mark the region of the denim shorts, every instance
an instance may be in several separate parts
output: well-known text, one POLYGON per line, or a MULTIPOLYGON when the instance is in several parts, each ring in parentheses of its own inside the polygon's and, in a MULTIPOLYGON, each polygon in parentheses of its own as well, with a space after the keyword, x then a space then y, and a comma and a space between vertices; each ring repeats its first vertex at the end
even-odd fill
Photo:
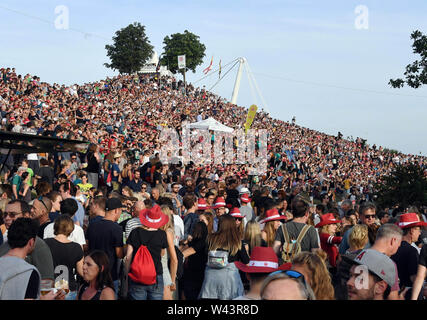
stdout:
POLYGON ((133 281, 129 277, 128 296, 129 300, 163 300, 163 292, 164 288, 163 275, 156 275, 156 283, 152 285, 145 285, 139 284, 133 281))

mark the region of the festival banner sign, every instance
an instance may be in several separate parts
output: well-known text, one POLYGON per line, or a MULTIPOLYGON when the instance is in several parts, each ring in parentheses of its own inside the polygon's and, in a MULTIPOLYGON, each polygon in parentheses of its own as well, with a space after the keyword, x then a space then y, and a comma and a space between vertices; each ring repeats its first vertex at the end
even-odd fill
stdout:
POLYGON ((246 134, 247 132, 250 128, 254 120, 257 110, 257 106, 255 105, 251 105, 249 109, 245 125, 245 130, 246 134))
POLYGON ((178 57, 178 69, 185 69, 186 67, 186 57, 185 55, 181 55, 179 56, 178 57))

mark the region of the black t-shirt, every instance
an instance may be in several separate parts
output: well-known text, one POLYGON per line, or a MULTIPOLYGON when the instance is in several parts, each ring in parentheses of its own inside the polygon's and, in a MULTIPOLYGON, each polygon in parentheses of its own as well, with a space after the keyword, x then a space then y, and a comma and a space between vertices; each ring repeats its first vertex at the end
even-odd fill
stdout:
POLYGON ((45 130, 42 134, 42 136, 47 136, 54 137, 55 133, 53 130, 45 130))
POLYGON ((418 266, 418 252, 416 248, 415 248, 406 241, 402 241, 401 245, 395 255, 391 256, 391 258, 396 264, 398 270, 398 274, 401 286, 412 287, 412 281, 410 280, 410 276, 416 275, 418 266))
POLYGON ((52 185, 53 185, 54 175, 54 171, 52 167, 47 166, 43 166, 39 168, 39 169, 36 173, 36 175, 41 177, 39 181, 38 179, 38 182, 47 182, 52 185))
POLYGON ((188 277, 193 279, 196 281, 203 279, 204 275, 205 268, 207 261, 207 253, 206 248, 207 244, 206 240, 207 232, 206 236, 201 238, 196 238, 189 242, 188 246, 194 249, 195 253, 187 258, 187 262, 185 268, 185 272, 188 277))
POLYGON ((100 169, 100 165, 96 158, 92 152, 89 152, 87 155, 88 167, 87 165, 86 171, 92 173, 99 173, 100 169))
POLYGON ((419 260, 418 264, 423 266, 426 267, 427 267, 427 244, 424 244, 422 248, 419 256, 419 260))
MULTIPOLYGON (((69 282, 69 288, 71 292, 77 290, 77 286, 76 281, 74 276, 76 273, 76 266, 77 262, 83 258, 84 254, 81 246, 77 243, 73 242, 67 243, 63 243, 53 238, 49 238, 44 240, 49 247, 51 251, 53 260, 54 268, 55 268, 59 265, 63 265, 68 268, 69 282)), ((55 274, 56 278, 59 274, 55 274)))
POLYGON ((161 184, 163 180, 162 179, 162 174, 160 172, 156 171, 155 171, 153 175, 153 178, 152 187, 154 187, 158 184, 161 184))
POLYGON ((233 198, 238 199, 239 197, 239 192, 235 189, 227 189, 226 191, 227 197, 228 199, 233 198))
POLYGON ((77 119, 77 123, 84 123, 84 119, 78 119, 84 117, 83 113, 78 109, 76 111, 76 117, 80 117, 77 119))
POLYGON ((48 224, 50 224, 52 221, 49 220, 43 224, 39 226, 38 233, 37 235, 42 239, 44 238, 44 231, 48 224))
POLYGON ((117 269, 118 264, 118 260, 115 249, 118 247, 123 247, 123 231, 119 224, 109 220, 103 219, 97 221, 92 221, 89 225, 86 234, 90 251, 95 250, 99 250, 104 251, 107 255, 109 259, 110 264, 110 268, 113 281, 118 279, 118 273, 117 269))
POLYGON ((40 278, 38 274, 34 269, 33 272, 31 274, 27 287, 24 299, 36 299, 39 293, 40 278))
POLYGON ((163 268, 161 262, 161 250, 168 247, 166 232, 162 230, 149 231, 139 227, 132 230, 127 241, 127 244, 133 246, 132 262, 138 250, 141 245, 145 245, 148 249, 152 257, 155 267, 157 275, 163 275, 163 268))

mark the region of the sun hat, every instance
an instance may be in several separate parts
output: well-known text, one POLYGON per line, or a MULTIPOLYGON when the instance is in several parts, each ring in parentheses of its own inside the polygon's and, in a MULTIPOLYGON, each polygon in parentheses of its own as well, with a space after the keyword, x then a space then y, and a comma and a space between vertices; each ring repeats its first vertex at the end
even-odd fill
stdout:
POLYGON ((332 213, 329 213, 325 214, 320 217, 320 222, 314 226, 317 228, 319 228, 325 225, 333 224, 337 224, 341 222, 341 220, 339 220, 335 219, 335 217, 332 213))
POLYGON ((204 198, 200 198, 199 197, 197 206, 198 208, 196 209, 201 210, 206 210, 207 208, 207 203, 205 199, 204 198))
POLYGON ((427 223, 420 220, 417 214, 415 213, 407 213, 400 215, 399 220, 397 223, 398 226, 403 229, 407 228, 427 226, 427 223))
POLYGON ((235 207, 230 211, 230 215, 235 218, 239 218, 243 219, 245 216, 246 215, 242 215, 239 209, 240 208, 235 207))
POLYGON ((276 208, 274 208, 267 211, 266 212, 266 218, 265 218, 259 222, 261 223, 265 223, 271 221, 281 220, 285 220, 287 219, 286 216, 282 215, 281 216, 276 208))
POLYGON ((279 266, 278 262, 278 258, 274 251, 272 247, 253 247, 249 263, 245 264, 239 261, 234 262, 236 267, 243 272, 248 273, 269 273, 280 270, 288 270, 292 267, 290 263, 286 263, 280 266, 279 266))
POLYGON ((214 209, 217 209, 222 207, 226 207, 226 205, 225 201, 223 197, 217 197, 214 204, 214 209))
POLYGON ((121 156, 121 154, 117 152, 114 154, 114 158, 120 158, 121 156))
POLYGON ((159 205, 155 205, 150 209, 144 209, 140 211, 139 216, 141 224, 147 227, 157 229, 161 227, 166 224, 169 220, 169 217, 162 212, 160 207, 159 205))
POLYGON ((249 196, 250 192, 249 189, 245 187, 243 187, 241 188, 239 193, 241 194, 239 195, 248 194, 249 196))
POLYGON ((242 194, 240 198, 241 202, 246 203, 247 203, 251 202, 251 198, 249 198, 249 195, 245 193, 246 194, 242 194))

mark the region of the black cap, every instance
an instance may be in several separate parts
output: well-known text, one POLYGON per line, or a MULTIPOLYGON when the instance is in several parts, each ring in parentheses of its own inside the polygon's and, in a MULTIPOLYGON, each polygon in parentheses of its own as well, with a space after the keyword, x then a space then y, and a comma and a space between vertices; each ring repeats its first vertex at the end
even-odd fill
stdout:
POLYGON ((127 206, 122 205, 122 203, 120 199, 116 198, 108 198, 106 202, 106 206, 105 210, 107 211, 111 211, 115 209, 121 208, 125 208, 127 206))

